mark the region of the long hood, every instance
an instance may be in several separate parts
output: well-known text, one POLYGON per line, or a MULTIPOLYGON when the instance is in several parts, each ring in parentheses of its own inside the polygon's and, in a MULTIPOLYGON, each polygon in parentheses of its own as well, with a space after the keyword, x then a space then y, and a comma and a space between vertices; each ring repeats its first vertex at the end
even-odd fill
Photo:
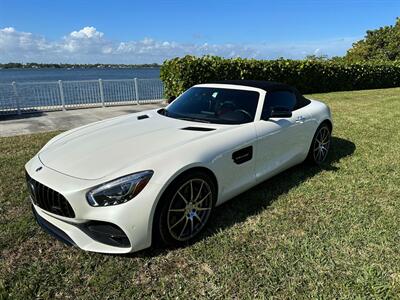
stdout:
POLYGON ((197 123, 174 119, 159 115, 156 111, 148 111, 115 118, 88 125, 65 133, 51 141, 42 150, 39 154, 39 158, 45 166, 70 176, 85 179, 98 179, 111 174, 138 161, 172 149, 208 135, 214 134, 225 127, 221 125, 197 123), (203 131, 183 130, 189 126, 216 129, 209 131, 203 131), (137 119, 143 115, 148 115, 146 119, 137 119))

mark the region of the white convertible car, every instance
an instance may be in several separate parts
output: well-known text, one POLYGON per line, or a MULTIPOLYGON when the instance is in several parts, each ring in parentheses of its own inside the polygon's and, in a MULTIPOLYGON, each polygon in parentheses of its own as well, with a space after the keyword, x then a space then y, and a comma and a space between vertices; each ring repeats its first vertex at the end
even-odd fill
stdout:
POLYGON ((94 123, 62 133, 49 141, 26 165, 26 177, 34 214, 39 224, 58 239, 86 250, 107 253, 126 253, 140 250, 159 242, 169 245, 182 245, 197 237, 204 228, 214 208, 226 201, 276 174, 307 159, 316 164, 324 162, 328 153, 332 128, 331 114, 329 108, 321 102, 306 99, 295 89, 285 84, 261 81, 225 81, 216 83, 196 85, 185 92, 165 108, 126 115, 94 123))

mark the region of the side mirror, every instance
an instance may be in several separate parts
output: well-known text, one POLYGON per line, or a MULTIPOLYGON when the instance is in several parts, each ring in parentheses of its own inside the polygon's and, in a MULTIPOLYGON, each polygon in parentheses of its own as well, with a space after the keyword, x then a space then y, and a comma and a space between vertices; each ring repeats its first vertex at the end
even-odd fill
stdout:
POLYGON ((289 109, 285 107, 275 106, 276 107, 272 107, 271 110, 270 118, 287 118, 292 117, 292 111, 289 109))
POLYGON ((173 96, 169 97, 169 99, 167 101, 168 104, 172 103, 176 98, 176 96, 173 96))

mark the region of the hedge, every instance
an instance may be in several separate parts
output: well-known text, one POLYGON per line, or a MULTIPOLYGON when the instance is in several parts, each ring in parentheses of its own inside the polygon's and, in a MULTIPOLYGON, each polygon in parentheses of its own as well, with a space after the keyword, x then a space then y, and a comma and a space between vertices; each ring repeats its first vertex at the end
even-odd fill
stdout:
POLYGON ((177 96, 195 84, 231 79, 244 79, 269 80, 287 83, 298 88, 303 93, 309 93, 384 88, 400 86, 400 66, 399 62, 381 64, 373 63, 348 63, 329 61, 301 60, 262 60, 235 58, 227 59, 215 56, 206 56, 200 57, 186 56, 165 61, 161 67, 160 76, 164 84, 166 97, 177 96))

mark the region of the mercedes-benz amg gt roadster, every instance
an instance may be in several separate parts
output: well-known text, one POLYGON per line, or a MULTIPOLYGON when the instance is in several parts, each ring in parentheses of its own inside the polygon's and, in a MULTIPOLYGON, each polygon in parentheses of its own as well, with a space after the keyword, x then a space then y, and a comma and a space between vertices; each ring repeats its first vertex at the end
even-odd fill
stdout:
POLYGON ((62 241, 88 251, 107 253, 126 253, 140 250, 153 245, 182 246, 199 236, 206 225, 215 207, 280 172, 306 160, 318 165, 325 161, 330 147, 332 124, 330 109, 323 103, 305 98, 294 88, 283 83, 238 80, 196 85, 189 89, 164 108, 130 114, 101 121, 67 131, 51 139, 26 165, 26 177, 34 215, 38 223, 47 231, 62 241))

